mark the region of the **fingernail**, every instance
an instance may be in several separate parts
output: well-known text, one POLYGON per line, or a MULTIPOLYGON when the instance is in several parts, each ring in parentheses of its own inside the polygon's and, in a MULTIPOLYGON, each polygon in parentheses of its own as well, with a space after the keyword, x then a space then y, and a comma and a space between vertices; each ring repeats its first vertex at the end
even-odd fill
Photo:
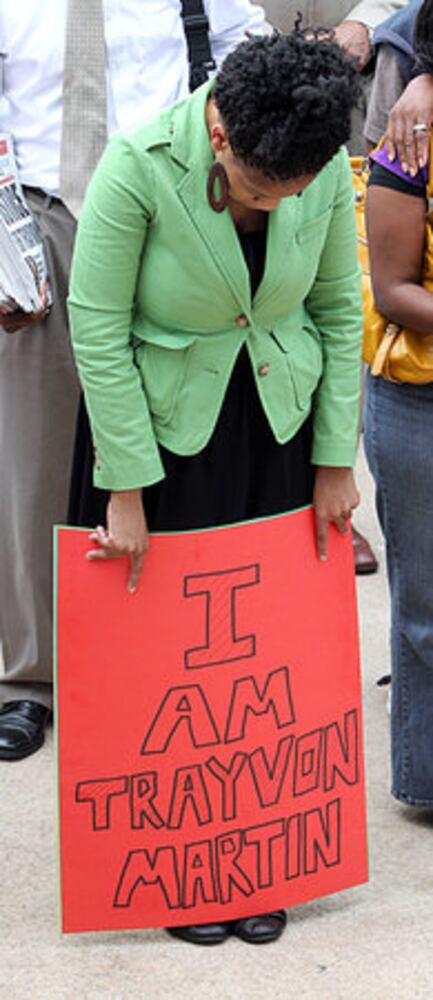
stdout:
POLYGON ((134 586, 128 585, 128 591, 131 595, 135 593, 137 588, 134 586))
POLYGON ((411 167, 409 172, 410 172, 411 177, 415 177, 418 172, 418 168, 416 167, 411 167))
POLYGON ((320 561, 325 562, 327 561, 327 556, 325 555, 320 555, 320 561))
POLYGON ((404 162, 401 163, 401 164, 403 172, 406 173, 410 172, 409 171, 408 164, 404 162))

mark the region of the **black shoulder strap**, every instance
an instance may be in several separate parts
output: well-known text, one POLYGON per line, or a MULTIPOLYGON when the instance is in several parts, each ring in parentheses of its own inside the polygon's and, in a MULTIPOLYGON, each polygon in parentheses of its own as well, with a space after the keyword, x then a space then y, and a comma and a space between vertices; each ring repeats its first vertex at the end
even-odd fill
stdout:
POLYGON ((212 55, 209 38, 209 21, 204 10, 202 0, 181 0, 182 10, 182 16, 187 41, 190 70, 190 91, 194 90, 208 79, 210 71, 217 67, 212 55))

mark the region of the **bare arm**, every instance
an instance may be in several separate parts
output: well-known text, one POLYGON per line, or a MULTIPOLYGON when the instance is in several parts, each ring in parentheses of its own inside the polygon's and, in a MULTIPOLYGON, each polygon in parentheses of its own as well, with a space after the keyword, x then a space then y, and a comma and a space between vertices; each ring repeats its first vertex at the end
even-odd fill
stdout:
POLYGON ((367 202, 367 229, 374 296, 380 312, 399 325, 406 326, 423 334, 433 334, 433 295, 421 286, 425 232, 425 219, 426 205, 423 199, 378 186, 371 186, 368 191, 367 202))

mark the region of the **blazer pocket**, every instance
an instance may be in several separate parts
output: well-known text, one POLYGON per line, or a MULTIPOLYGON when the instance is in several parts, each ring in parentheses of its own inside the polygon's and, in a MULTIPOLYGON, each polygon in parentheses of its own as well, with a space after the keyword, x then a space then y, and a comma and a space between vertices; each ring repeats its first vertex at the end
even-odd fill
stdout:
POLYGON ((323 360, 322 349, 319 335, 305 327, 298 334, 292 331, 276 330, 271 335, 284 355, 293 381, 296 402, 300 411, 309 410, 311 398, 315 391, 321 378, 323 367, 323 360))
POLYGON ((147 342, 135 346, 135 362, 140 370, 143 387, 151 415, 157 419, 159 423, 165 424, 170 422, 180 390, 184 382, 188 360, 194 345, 184 347, 173 342, 169 347, 163 347, 147 342))
POLYGON ((328 208, 325 212, 301 225, 295 235, 296 242, 301 245, 302 245, 310 241, 323 239, 326 233, 332 213, 332 209, 328 208))

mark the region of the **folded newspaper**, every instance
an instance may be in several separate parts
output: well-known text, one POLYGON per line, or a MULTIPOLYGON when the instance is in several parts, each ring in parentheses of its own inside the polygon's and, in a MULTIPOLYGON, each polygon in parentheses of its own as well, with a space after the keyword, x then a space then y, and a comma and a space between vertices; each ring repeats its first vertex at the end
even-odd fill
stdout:
POLYGON ((46 263, 41 232, 27 205, 18 176, 11 135, 0 132, 0 313, 22 310, 26 312, 38 312, 50 306, 52 302, 52 294, 46 263))

